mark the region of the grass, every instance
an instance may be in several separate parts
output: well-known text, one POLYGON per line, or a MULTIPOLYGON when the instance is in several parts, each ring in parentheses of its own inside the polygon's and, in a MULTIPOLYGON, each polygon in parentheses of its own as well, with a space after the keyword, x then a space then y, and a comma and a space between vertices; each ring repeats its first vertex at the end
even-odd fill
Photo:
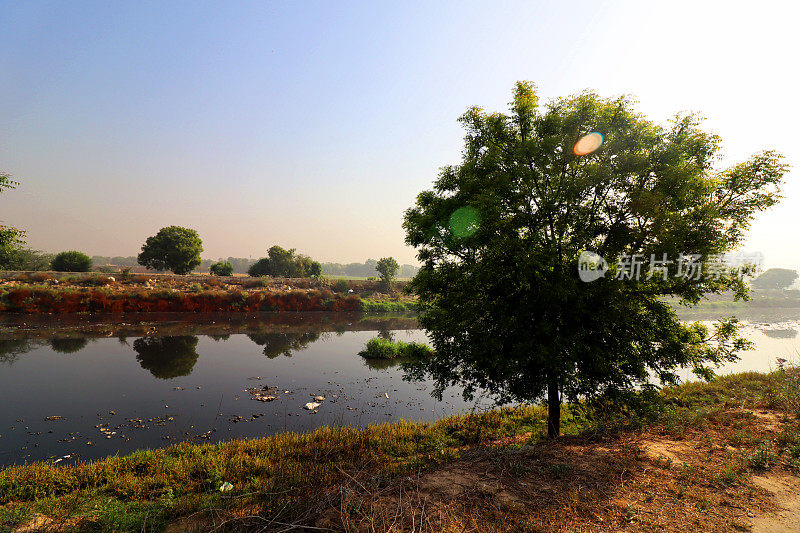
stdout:
POLYGON ((363 357, 369 359, 399 359, 424 358, 429 356, 434 352, 431 348, 425 344, 416 342, 408 343, 401 341, 393 341, 380 337, 376 337, 369 340, 366 345, 364 350, 358 353, 363 357))
POLYGON ((412 313, 416 312, 417 304, 415 300, 409 299, 387 300, 377 300, 366 298, 362 298, 361 303, 361 310, 366 313, 371 314, 394 314, 399 315, 412 313))
POLYGON ((126 531, 141 528, 145 515, 151 527, 167 524, 169 520, 195 512, 258 504, 261 512, 291 520, 314 513, 324 494, 347 481, 348 477, 369 469, 373 484, 389 478, 411 474, 424 465, 438 464, 458 455, 460 448, 505 435, 534 430, 544 432, 542 408, 527 407, 501 410, 472 416, 447 418, 432 424, 403 422, 373 426, 363 429, 326 427, 304 434, 289 433, 261 439, 236 440, 216 445, 197 445, 183 444, 164 449, 143 450, 124 457, 111 457, 101 461, 64 466, 36 463, 10 468, 0 472, 0 501, 10 502, 0 510, 0 524, 10 528, 37 513, 53 517, 70 518, 79 528, 126 531), (232 499, 218 490, 224 481, 233 484, 232 499))
MULTIPOLYGON (((522 406, 442 419, 434 423, 397 422, 363 428, 325 427, 306 433, 287 433, 265 438, 234 440, 217 444, 184 444, 71 465, 33 463, 0 470, 0 528, 13 528, 41 514, 61 530, 157 531, 178 520, 225 522, 231 527, 285 529, 287 524, 324 525, 334 511, 340 524, 393 523, 377 499, 364 498, 458 464, 472 465, 476 478, 466 485, 485 487, 441 511, 449 523, 491 530, 524 529, 520 509, 499 507, 488 487, 489 479, 504 480, 532 498, 524 508, 539 513, 553 505, 553 520, 572 520, 570 530, 582 530, 581 518, 601 511, 611 518, 606 527, 646 520, 646 509, 634 499, 608 506, 604 497, 613 479, 626 480, 643 459, 631 442, 637 435, 664 436, 675 441, 695 443, 697 462, 690 464, 665 459, 650 464, 650 483, 641 489, 653 506, 675 501, 676 509, 694 509, 700 517, 708 515, 706 507, 725 505, 712 498, 732 498, 747 492, 748 473, 780 468, 796 471, 800 464, 800 425, 790 415, 800 414, 800 374, 792 370, 767 374, 749 373, 721 377, 708 384, 692 383, 667 389, 656 395, 639 395, 634 407, 611 413, 580 406, 563 406, 563 433, 574 436, 546 443, 546 409, 539 406, 522 406), (765 429, 752 410, 768 410, 784 422, 774 430, 765 429), (592 508, 575 483, 597 488, 603 511, 592 508), (552 487, 540 496, 528 494, 542 483, 552 487), (233 490, 220 492, 223 483, 231 483, 233 490), (577 500, 560 501, 572 494, 577 500), (725 448, 734 442, 735 452, 725 448)), ((636 488, 642 481, 629 480, 625 486, 636 488)), ((406 493, 404 502, 414 502, 413 492, 406 493)), ((387 346, 388 341, 372 339, 374 345, 387 346)))

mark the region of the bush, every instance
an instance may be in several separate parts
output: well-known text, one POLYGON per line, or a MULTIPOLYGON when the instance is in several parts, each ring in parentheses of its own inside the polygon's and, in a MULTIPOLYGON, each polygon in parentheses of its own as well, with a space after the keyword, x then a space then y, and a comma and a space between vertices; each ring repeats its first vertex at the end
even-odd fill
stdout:
POLYGON ((424 344, 415 342, 407 343, 400 341, 392 341, 380 337, 376 337, 369 340, 366 345, 364 350, 358 353, 363 357, 370 359, 386 359, 409 358, 424 358, 429 356, 434 352, 431 348, 424 344))
POLYGON ((209 269, 211 274, 217 276, 231 276, 233 272, 233 266, 230 262, 226 261, 223 261, 212 264, 209 269))
POLYGON ((268 256, 260 259, 248 269, 248 274, 255 277, 260 276, 268 276, 293 278, 310 277, 319 278, 322 274, 322 269, 321 264, 304 255, 297 254, 295 249, 286 250, 279 246, 275 245, 268 250, 268 256))
POLYGON ((347 280, 341 279, 337 281, 336 281, 334 285, 334 290, 337 292, 347 292, 349 289, 349 283, 347 280))
POLYGON ((265 258, 261 258, 248 268, 248 275, 252 277, 260 277, 267 276, 270 270, 269 259, 265 258))
POLYGON ((62 272, 86 272, 90 271, 92 264, 91 258, 85 254, 77 251, 67 251, 57 254, 51 263, 52 270, 62 272))

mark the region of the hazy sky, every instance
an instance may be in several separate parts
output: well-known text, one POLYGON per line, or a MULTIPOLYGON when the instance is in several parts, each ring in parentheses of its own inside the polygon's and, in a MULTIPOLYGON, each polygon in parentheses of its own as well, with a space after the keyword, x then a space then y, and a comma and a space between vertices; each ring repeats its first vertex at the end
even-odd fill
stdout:
MULTIPOLYGON (((0 169, 17 177, 23 186, 0 196, 0 221, 28 230, 30 246, 49 251, 76 249, 99 255, 136 255, 144 239, 166 224, 197 228, 204 242, 204 257, 261 256, 272 243, 295 248, 321 260, 347 262, 392 255, 402 262, 414 262, 414 251, 403 244, 402 215, 422 189, 429 188, 440 166, 458 162, 464 134, 455 120, 471 104, 505 112, 515 80, 534 80, 546 99, 591 88, 603 95, 633 94, 649 117, 661 121, 681 110, 698 110, 708 118, 706 125, 722 136, 728 161, 738 161, 763 148, 779 149, 796 169, 800 159, 798 86, 799 14, 795 2, 638 2, 407 2, 93 2, 2 2, 0 16, 0 169)), ((783 204, 758 218, 745 249, 763 252, 768 266, 799 267, 800 191, 796 171, 788 176, 783 204)))

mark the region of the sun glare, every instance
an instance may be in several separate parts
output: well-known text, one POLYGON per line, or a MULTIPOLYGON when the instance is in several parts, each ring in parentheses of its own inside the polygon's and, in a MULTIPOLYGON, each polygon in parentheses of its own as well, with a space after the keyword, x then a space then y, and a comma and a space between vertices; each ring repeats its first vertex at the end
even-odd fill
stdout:
POLYGON ((592 132, 580 138, 574 146, 573 151, 575 155, 580 156, 587 155, 597 150, 603 144, 603 135, 597 132, 592 132))

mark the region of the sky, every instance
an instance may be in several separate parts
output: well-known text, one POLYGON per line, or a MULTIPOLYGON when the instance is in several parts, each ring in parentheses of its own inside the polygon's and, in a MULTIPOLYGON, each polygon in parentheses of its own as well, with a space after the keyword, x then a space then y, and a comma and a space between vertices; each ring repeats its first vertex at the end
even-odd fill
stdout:
MULTIPOLYGON (((459 162, 464 134, 456 120, 471 104, 505 112, 515 80, 533 80, 545 100, 591 89, 604 96, 634 95, 642 112, 660 123, 680 111, 700 111, 707 119, 704 126, 723 137, 724 163, 739 162, 762 148, 777 149, 795 169, 800 161, 797 53, 800 48, 800 6, 792 2, 690 2, 555 1, 291 2, 1 2, 0 10, 0 171, 12 174, 22 185, 0 195, 0 222, 27 230, 30 247, 52 252, 76 248, 91 255, 136 255, 145 239, 167 224, 196 228, 204 242, 204 257, 261 257, 272 244, 295 248, 321 261, 352 262, 392 255, 402 263, 416 263, 414 250, 404 244, 403 213, 436 178, 440 167, 459 162)), ((766 267, 800 268, 800 248, 791 237, 800 225, 800 186, 797 169, 786 177, 783 203, 758 217, 742 250, 763 253, 766 267)))

